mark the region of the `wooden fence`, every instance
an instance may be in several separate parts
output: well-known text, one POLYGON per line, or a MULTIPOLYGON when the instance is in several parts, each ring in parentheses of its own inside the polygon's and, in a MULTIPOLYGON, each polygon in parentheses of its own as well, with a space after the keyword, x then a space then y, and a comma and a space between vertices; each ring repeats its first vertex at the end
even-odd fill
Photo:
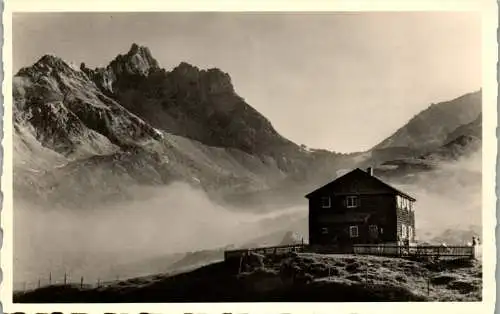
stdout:
POLYGON ((224 260, 240 259, 242 256, 251 252, 266 255, 280 255, 292 252, 310 252, 328 254, 352 254, 369 255, 392 256, 397 256, 402 257, 406 256, 419 257, 454 257, 475 258, 478 254, 476 246, 408 246, 393 244, 357 244, 348 249, 312 247, 304 244, 296 244, 294 245, 274 246, 270 247, 254 248, 224 251, 224 260))
POLYGON ((440 257, 461 257, 474 258, 476 255, 476 246, 409 246, 377 244, 364 244, 362 245, 354 245, 353 248, 354 254, 401 256, 412 256, 419 257, 417 256, 440 257))
POLYGON ((291 245, 287 245, 267 247, 257 248, 253 248, 234 250, 224 251, 224 259, 226 260, 236 258, 240 258, 242 255, 250 253, 265 254, 265 255, 270 254, 279 255, 286 254, 292 252, 303 252, 306 246, 305 244, 295 244, 291 245))

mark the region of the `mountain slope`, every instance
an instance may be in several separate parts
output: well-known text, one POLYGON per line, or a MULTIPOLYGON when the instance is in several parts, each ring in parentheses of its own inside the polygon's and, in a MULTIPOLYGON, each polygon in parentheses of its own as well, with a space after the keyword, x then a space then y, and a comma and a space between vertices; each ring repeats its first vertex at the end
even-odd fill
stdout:
POLYGON ((433 159, 452 160, 480 149, 481 117, 481 92, 471 93, 451 101, 433 105, 416 116, 392 136, 368 152, 346 155, 332 153, 324 150, 305 150, 276 133, 270 122, 235 93, 229 75, 217 69, 201 70, 184 62, 169 72, 162 70, 147 48, 134 44, 126 54, 117 56, 107 67, 90 70, 83 63, 78 70, 55 56, 46 55, 31 67, 21 69, 14 78, 14 136, 16 151, 16 195, 36 200, 82 206, 91 194, 94 202, 135 197, 134 188, 141 185, 162 185, 177 181, 188 182, 207 191, 216 199, 227 201, 243 206, 265 207, 265 203, 278 201, 288 205, 299 200, 311 188, 334 178, 338 170, 347 168, 398 164, 399 170, 386 175, 432 170, 434 166, 433 159))
POLYGON ((431 150, 442 146, 446 141, 450 133, 461 126, 470 123, 476 119, 481 112, 482 100, 481 91, 467 94, 452 100, 431 105, 425 110, 419 113, 406 124, 392 135, 374 147, 372 150, 378 150, 402 147, 419 150, 431 150))
POLYGON ((470 156, 478 152, 481 152, 482 144, 482 114, 480 113, 475 120, 470 123, 459 126, 455 130, 448 134, 444 145, 443 145, 429 154, 423 156, 423 158, 429 159, 454 160, 470 156))
POLYGON ((275 184, 286 175, 280 171, 273 160, 264 160, 236 150, 228 150, 221 148, 208 147, 181 137, 165 134, 165 139, 145 147, 116 152, 112 155, 96 156, 84 160, 71 162, 61 167, 36 174, 36 179, 28 180, 16 188, 16 195, 35 200, 39 203, 45 200, 46 204, 58 204, 73 207, 89 207, 106 204, 110 202, 123 201, 145 197, 139 186, 159 186, 179 181, 186 182, 203 189, 214 197, 228 193, 266 189, 275 184))
POLYGON ((155 127, 174 134, 190 138, 211 146, 235 148, 251 154, 283 155, 280 150, 288 154, 298 151, 298 146, 278 134, 269 121, 244 101, 235 91, 229 75, 218 69, 201 70, 189 64, 182 62, 170 72, 160 69, 157 61, 153 58, 149 49, 133 44, 129 52, 116 58, 104 69, 91 70, 82 66, 83 71, 89 75, 102 89, 126 108, 155 127))
POLYGON ((463 135, 469 135, 474 136, 478 138, 482 138, 482 113, 480 113, 475 120, 468 124, 465 124, 459 127, 449 134, 448 138, 447 138, 446 142, 449 142, 463 135))
POLYGON ((31 125, 37 139, 46 147, 65 155, 71 155, 80 148, 87 146, 90 155, 109 154, 118 149, 110 143, 120 146, 137 146, 148 141, 161 138, 160 133, 101 92, 88 78, 85 73, 74 69, 57 57, 46 55, 31 67, 21 69, 15 76, 13 93, 14 101, 14 123, 31 125))
POLYGON ((463 157, 469 156, 480 150, 482 146, 482 118, 481 114, 482 108, 482 96, 480 91, 467 94, 449 101, 433 104, 415 116, 392 135, 368 151, 360 155, 359 167, 377 166, 384 166, 384 173, 399 176, 421 171, 427 171, 435 169, 442 162, 453 162, 463 157), (390 171, 391 166, 394 171, 390 171))
POLYGON ((20 151, 16 168, 16 195, 27 199, 44 200, 49 204, 81 206, 108 199, 126 199, 137 185, 151 185, 166 184, 176 181, 185 181, 213 193, 213 197, 226 199, 226 194, 244 195, 249 192, 269 189, 276 186, 283 180, 303 180, 316 174, 314 163, 335 170, 338 154, 306 151, 279 135, 268 121, 234 92, 229 76, 216 69, 204 70, 182 63, 170 73, 162 70, 147 48, 133 45, 127 54, 118 56, 105 68, 90 70, 83 63, 78 70, 55 56, 44 56, 32 66, 21 69, 14 77, 14 122, 15 144, 20 151), (52 152, 55 160, 47 170, 40 159, 34 171, 26 171, 27 164, 21 160, 44 154, 52 152), (34 143, 29 150, 24 143, 34 143))
POLYGON ((458 127, 447 135, 443 145, 428 151, 421 152, 415 150, 413 156, 404 156, 401 158, 393 154, 391 159, 386 156, 386 160, 380 163, 381 167, 385 169, 386 175, 401 176, 405 176, 421 171, 429 171, 437 169, 444 165, 457 162, 461 160, 468 159, 478 160, 482 153, 482 116, 480 113, 475 120, 470 123, 462 125, 458 127))

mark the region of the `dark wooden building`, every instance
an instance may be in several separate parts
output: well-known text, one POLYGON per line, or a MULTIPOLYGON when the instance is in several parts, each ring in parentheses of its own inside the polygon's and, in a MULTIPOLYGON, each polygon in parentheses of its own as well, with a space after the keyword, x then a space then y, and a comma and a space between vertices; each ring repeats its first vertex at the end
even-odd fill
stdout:
POLYGON ((366 172, 357 168, 305 196, 309 201, 309 245, 336 246, 344 249, 356 244, 390 243, 399 244, 407 244, 415 241, 415 231, 414 198, 391 186, 374 176, 372 168, 368 168, 366 172))

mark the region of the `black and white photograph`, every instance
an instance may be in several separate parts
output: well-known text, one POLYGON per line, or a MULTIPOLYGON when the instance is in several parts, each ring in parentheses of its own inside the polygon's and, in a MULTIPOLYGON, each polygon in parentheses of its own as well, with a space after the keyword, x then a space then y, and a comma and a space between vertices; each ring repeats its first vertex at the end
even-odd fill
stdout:
POLYGON ((496 98, 492 104, 484 78, 484 17, 481 11, 209 11, 147 12, 11 12, 11 65, 7 67, 12 98, 6 98, 4 135, 11 137, 11 228, 2 227, 10 236, 11 261, 10 293, 13 304, 118 304, 198 303, 435 302, 481 303, 493 297, 485 289, 488 278, 493 278, 495 213, 494 178, 496 98))

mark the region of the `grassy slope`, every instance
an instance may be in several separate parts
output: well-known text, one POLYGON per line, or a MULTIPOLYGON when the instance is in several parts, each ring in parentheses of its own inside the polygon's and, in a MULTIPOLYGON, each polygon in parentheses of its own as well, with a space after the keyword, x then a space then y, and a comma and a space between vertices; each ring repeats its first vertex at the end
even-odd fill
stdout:
POLYGON ((133 279, 98 288, 83 288, 72 286, 54 286, 42 288, 23 294, 15 294, 15 302, 39 303, 50 302, 220 302, 269 301, 309 302, 412 301, 481 301, 482 272, 480 263, 472 261, 443 260, 438 262, 416 261, 394 258, 366 256, 300 254, 284 259, 273 260, 269 258, 256 258, 245 265, 243 273, 239 274, 222 262, 199 268, 193 271, 175 275, 159 275, 133 279), (430 289, 428 294, 427 285, 428 280, 430 289))

